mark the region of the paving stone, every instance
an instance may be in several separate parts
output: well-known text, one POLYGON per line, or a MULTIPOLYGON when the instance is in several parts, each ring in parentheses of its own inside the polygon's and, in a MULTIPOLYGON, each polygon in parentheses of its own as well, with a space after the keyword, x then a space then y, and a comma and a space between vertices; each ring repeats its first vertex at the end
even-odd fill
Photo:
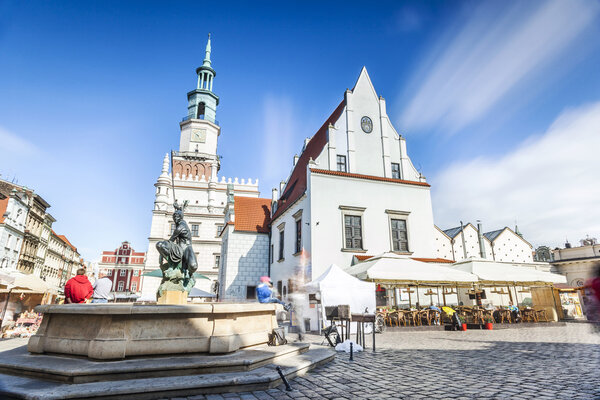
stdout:
MULTIPOLYGON (((521 329, 475 330, 464 332, 431 331, 422 332, 395 330, 377 336, 377 352, 369 351, 370 337, 365 352, 355 354, 354 362, 350 362, 346 353, 338 354, 334 360, 290 382, 295 391, 287 392, 283 384, 265 391, 243 392, 250 399, 266 400, 293 399, 420 399, 514 399, 525 398, 554 399, 558 398, 589 399, 600 399, 600 335, 593 333, 588 324, 570 323, 565 326, 558 326, 521 329)), ((322 337, 307 335, 313 344, 321 344, 322 337)), ((225 398, 208 394, 205 400, 225 398)))

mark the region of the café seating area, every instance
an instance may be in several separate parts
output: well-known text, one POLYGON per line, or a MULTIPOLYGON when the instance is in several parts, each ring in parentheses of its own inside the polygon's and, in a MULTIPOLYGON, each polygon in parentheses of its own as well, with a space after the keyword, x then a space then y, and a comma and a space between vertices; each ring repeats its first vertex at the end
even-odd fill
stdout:
POLYGON ((530 322, 534 323, 543 322, 549 322, 546 310, 540 307, 518 307, 518 312, 503 306, 488 308, 473 306, 457 306, 445 307, 425 308, 398 309, 389 307, 378 308, 377 313, 383 320, 387 326, 393 327, 410 326, 429 326, 451 324, 452 313, 457 312, 462 321, 468 324, 484 324, 489 322, 494 323, 512 324, 523 322, 530 322))

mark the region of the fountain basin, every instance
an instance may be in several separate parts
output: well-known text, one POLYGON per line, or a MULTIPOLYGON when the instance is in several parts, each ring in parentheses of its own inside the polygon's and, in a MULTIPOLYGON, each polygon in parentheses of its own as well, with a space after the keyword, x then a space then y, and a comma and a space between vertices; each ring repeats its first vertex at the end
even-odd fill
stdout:
POLYGON ((195 353, 229 353, 245 347, 266 343, 270 332, 277 327, 276 313, 278 304, 243 303, 213 303, 182 305, 137 305, 133 303, 115 304, 86 304, 40 305, 34 310, 44 314, 41 325, 37 333, 29 339, 28 351, 32 353, 51 353, 86 356, 92 359, 107 360, 138 356, 195 353))

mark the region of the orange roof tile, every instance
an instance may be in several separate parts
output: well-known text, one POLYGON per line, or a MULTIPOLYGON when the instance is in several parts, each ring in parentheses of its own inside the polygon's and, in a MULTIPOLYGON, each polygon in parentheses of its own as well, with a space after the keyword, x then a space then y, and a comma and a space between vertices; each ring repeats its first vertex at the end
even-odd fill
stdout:
POLYGON ((373 257, 374 256, 366 255, 360 255, 356 254, 353 256, 355 256, 357 260, 362 261, 367 260, 373 257))
POLYGON ((422 258, 412 257, 413 260, 429 263, 453 263, 456 261, 440 258, 422 258))
POLYGON ((8 204, 9 199, 8 197, 4 197, 6 198, 0 200, 0 223, 3 223, 4 221, 4 215, 6 211, 8 204))
POLYGON ((280 194, 280 198, 277 203, 277 209, 272 219, 273 220, 283 213, 286 209, 302 196, 306 190, 307 186, 306 179, 306 168, 310 159, 316 160, 327 142, 327 129, 330 124, 334 124, 340 117, 345 106, 345 100, 344 98, 330 116, 315 134, 308 143, 295 166, 286 185, 284 192, 280 194))
POLYGON ((263 233, 268 233, 269 229, 271 201, 270 199, 235 196, 234 199, 235 226, 236 231, 256 232, 263 233))
POLYGON ((66 237, 67 236, 61 235, 55 235, 58 237, 65 243, 70 247, 76 252, 77 250, 69 241, 66 237))
POLYGON ((406 184, 419 186, 430 187, 429 183, 423 182, 413 181, 382 177, 367 175, 344 172, 319 169, 312 169, 311 172, 329 175, 341 176, 348 177, 371 180, 389 182, 406 184))

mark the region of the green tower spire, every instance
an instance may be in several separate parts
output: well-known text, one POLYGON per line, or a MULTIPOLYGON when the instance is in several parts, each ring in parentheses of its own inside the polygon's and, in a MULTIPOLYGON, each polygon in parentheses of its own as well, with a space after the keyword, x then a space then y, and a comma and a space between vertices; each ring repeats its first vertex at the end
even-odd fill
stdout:
POLYGON ((219 103, 219 97, 213 93, 213 84, 216 73, 212 67, 212 63, 210 58, 211 54, 211 38, 209 32, 205 53, 205 57, 201 66, 196 69, 197 77, 197 88, 187 94, 188 100, 188 115, 185 119, 197 119, 206 120, 216 124, 216 109, 219 103))
POLYGON ((210 55, 211 53, 211 45, 210 32, 208 35, 208 41, 206 47, 205 54, 205 58, 203 62, 203 66, 207 66, 210 67, 211 65, 210 55))

